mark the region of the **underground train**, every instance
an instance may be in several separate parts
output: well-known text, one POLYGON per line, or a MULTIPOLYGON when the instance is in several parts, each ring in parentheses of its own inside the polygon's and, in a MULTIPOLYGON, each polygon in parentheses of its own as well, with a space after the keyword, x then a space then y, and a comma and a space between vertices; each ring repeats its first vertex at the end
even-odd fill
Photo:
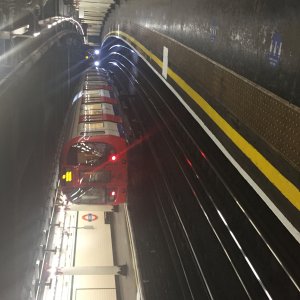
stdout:
POLYGON ((117 205, 125 202, 127 197, 127 148, 128 142, 123 111, 117 96, 118 92, 106 70, 96 67, 90 67, 84 74, 68 114, 65 138, 60 161, 61 190, 66 197, 67 201, 76 204, 96 204, 117 205))

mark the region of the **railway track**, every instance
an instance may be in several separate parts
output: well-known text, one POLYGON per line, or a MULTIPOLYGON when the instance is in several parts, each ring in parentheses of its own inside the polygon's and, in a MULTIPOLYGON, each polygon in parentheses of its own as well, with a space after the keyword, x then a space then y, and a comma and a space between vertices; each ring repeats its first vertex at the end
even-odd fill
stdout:
POLYGON ((113 70, 125 79, 135 92, 135 97, 131 97, 130 104, 143 127, 144 132, 155 132, 147 141, 152 154, 153 165, 151 172, 151 182, 155 191, 154 201, 161 222, 184 297, 188 299, 298 299, 300 290, 299 257, 297 253, 299 246, 258 196, 237 173, 195 122, 167 89, 159 83, 159 79, 149 73, 141 63, 136 68, 123 56, 117 58, 113 57, 113 70))

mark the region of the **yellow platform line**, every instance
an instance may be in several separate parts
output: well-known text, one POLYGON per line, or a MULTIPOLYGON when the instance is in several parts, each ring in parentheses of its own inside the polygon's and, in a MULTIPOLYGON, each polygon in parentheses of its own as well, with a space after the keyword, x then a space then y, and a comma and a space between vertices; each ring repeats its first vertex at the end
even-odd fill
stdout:
MULTIPOLYGON (((202 97, 185 81, 171 69, 168 67, 168 75, 189 97, 195 101, 198 105, 224 133, 252 162, 271 183, 300 211, 300 193, 299 189, 275 168, 262 154, 243 137, 212 107, 209 104, 206 100, 202 97)), ((161 68, 163 64, 161 60, 138 41, 134 38, 126 33, 121 31, 112 31, 107 36, 113 35, 122 36, 147 56, 161 68)))

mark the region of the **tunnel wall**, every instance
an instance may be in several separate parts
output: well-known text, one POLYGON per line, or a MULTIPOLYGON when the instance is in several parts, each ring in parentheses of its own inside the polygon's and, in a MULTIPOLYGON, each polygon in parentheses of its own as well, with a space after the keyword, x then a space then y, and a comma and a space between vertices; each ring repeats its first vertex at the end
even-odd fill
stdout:
POLYGON ((300 34, 300 21, 299 17, 300 2, 296 0, 279 1, 253 0, 192 0, 182 1, 178 0, 168 1, 131 0, 127 1, 121 1, 120 5, 109 15, 105 24, 102 36, 109 32, 113 23, 135 23, 166 35, 207 56, 215 61, 273 92, 293 104, 300 105, 300 43, 297 38, 300 34))
POLYGON ((20 68, 26 68, 26 64, 21 65, 18 70, 18 76, 11 76, 5 81, 9 81, 5 89, 1 85, 0 106, 0 134, 1 142, 0 146, 1 186, 0 193, 1 205, 0 232, 1 238, 0 261, 3 270, 0 274, 0 299, 25 299, 24 290, 29 293, 29 286, 25 285, 34 269, 37 254, 40 250, 41 237, 44 223, 49 221, 46 216, 48 202, 56 160, 58 141, 67 108, 70 102, 72 90, 78 83, 78 75, 82 70, 82 54, 80 42, 71 35, 64 37, 45 53, 27 72, 23 72, 20 68))
MULTIPOLYGON (((109 49, 113 42, 106 42, 112 38, 115 39, 114 51, 122 51, 118 45, 122 43, 121 38, 136 49, 147 62, 161 75, 163 64, 163 48, 168 47, 168 60, 167 81, 170 85, 183 99, 185 106, 192 110, 209 129, 214 133, 218 140, 249 176, 254 183, 255 187, 259 186, 263 191, 265 198, 271 199, 290 220, 296 220, 299 207, 299 134, 297 130, 299 121, 299 108, 249 80, 212 59, 210 53, 206 56, 176 39, 155 30, 147 23, 143 25, 136 22, 141 17, 139 9, 133 9, 126 15, 126 9, 122 10, 122 6, 133 5, 134 1, 129 1, 119 7, 108 19, 102 33, 103 37, 108 37, 103 44, 103 49, 109 49), (236 140, 237 136, 248 143, 242 145, 236 140), (226 131, 229 127, 235 130, 231 132, 226 131), (217 119, 220 116, 222 120, 221 124, 217 119), (132 12, 132 18, 128 14, 132 12), (112 31, 110 35, 105 34, 112 31)), ((272 68, 279 67, 280 59, 277 65, 273 63, 272 68)), ((192 29, 187 33, 192 35, 192 29)), ((166 29, 162 26, 162 31, 166 29)), ((299 225, 299 221, 295 221, 299 225)))

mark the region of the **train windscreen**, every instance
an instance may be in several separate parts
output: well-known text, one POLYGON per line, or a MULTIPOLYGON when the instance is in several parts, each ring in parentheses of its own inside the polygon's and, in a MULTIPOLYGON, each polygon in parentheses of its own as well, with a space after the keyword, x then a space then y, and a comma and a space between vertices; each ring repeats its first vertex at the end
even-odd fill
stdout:
POLYGON ((93 142, 80 142, 72 145, 69 151, 67 159, 69 165, 78 165, 97 166, 107 161, 109 156, 113 151, 112 147, 108 144, 97 142, 91 143, 93 142))

